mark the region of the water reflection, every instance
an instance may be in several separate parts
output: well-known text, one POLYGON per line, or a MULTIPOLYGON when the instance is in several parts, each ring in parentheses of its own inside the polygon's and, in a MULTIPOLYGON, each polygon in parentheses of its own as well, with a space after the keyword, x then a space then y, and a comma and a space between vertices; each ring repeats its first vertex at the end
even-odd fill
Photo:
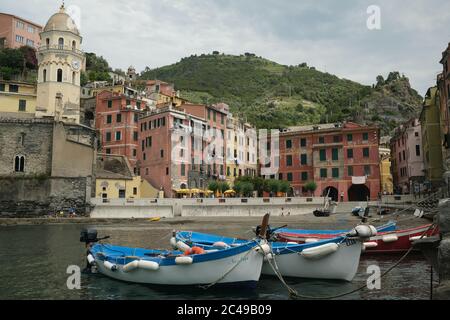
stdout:
MULTIPOLYGON (((67 275, 66 270, 69 265, 78 265, 84 267, 85 248, 79 241, 79 233, 84 226, 80 225, 44 225, 40 226, 25 226, 5 227, 0 229, 0 299, 167 299, 290 299, 286 289, 276 277, 263 277, 255 290, 213 288, 206 290, 199 288, 171 288, 127 283, 107 278, 99 274, 89 275, 83 274, 81 281, 82 290, 68 290, 66 286, 67 275)), ((408 258, 381 281, 381 290, 365 290, 354 293, 340 299, 429 299, 429 291, 430 267, 419 253, 408 258)), ((369 265, 378 265, 382 272, 396 262, 400 256, 370 256, 362 258, 358 272, 353 282, 295 279, 287 279, 288 284, 301 294, 311 296, 332 296, 353 290, 366 282, 368 276, 366 272, 369 265)), ((111 242, 128 246, 167 248, 171 232, 168 228, 117 226, 97 226, 100 235, 112 235, 111 242)), ((230 236, 251 237, 247 229, 235 230, 224 227, 219 230, 221 234, 230 236)), ((199 231, 208 231, 206 226, 199 231)), ((219 233, 217 229, 209 232, 219 233)))

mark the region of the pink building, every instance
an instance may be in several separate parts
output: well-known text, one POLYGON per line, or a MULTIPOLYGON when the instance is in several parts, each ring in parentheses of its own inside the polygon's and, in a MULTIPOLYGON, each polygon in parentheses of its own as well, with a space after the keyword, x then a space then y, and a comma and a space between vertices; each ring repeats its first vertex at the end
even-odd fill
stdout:
POLYGON ((394 186, 394 190, 403 194, 412 192, 412 184, 423 182, 424 176, 424 167, 421 134, 421 126, 418 119, 411 119, 396 129, 394 136, 391 140, 390 143, 392 162, 392 171, 394 186))
POLYGON ((39 35, 42 30, 42 26, 30 21, 11 14, 0 13, 0 48, 11 48, 15 49, 26 45, 32 47, 36 49, 40 47, 40 37, 39 35))
POLYGON ((207 142, 204 138, 206 130, 206 123, 204 119, 187 113, 181 108, 169 106, 163 108, 159 108, 151 112, 139 120, 141 145, 138 153, 141 176, 157 188, 163 190, 166 197, 175 197, 174 190, 192 188, 206 189, 209 179, 214 179, 211 165, 208 165, 203 152, 207 142))
POLYGON ((135 174, 138 174, 139 168, 138 164, 139 136, 138 124, 139 116, 146 110, 146 103, 140 99, 123 94, 115 93, 106 90, 96 95, 96 128, 99 132, 102 152, 108 154, 122 155, 126 157, 131 165, 135 174))

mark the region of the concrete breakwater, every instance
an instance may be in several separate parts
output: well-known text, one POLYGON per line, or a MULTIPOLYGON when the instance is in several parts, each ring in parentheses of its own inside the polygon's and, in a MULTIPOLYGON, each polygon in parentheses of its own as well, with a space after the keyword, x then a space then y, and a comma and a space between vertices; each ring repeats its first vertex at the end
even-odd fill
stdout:
POLYGON ((310 198, 242 198, 174 199, 114 199, 108 200, 95 198, 90 201, 95 207, 90 214, 91 218, 140 218, 163 217, 169 218, 181 216, 185 217, 204 216, 262 216, 269 212, 274 216, 284 216, 310 214, 316 209, 322 207, 325 199, 321 197, 312 197, 310 198))
MULTIPOLYGON (((324 203, 324 197, 300 197, 286 198, 205 198, 171 199, 167 198, 161 199, 103 199, 99 198, 91 199, 91 204, 95 206, 90 215, 93 218, 140 218, 163 217, 169 218, 182 216, 186 217, 205 216, 215 217, 226 216, 262 216, 270 211, 272 216, 283 216, 311 214, 314 210, 322 207, 324 203)), ((371 206, 387 206, 400 209, 409 206, 413 201, 412 197, 408 196, 390 196, 380 202, 372 201, 368 203, 371 206)), ((366 206, 368 202, 344 202, 337 205, 336 212, 343 213, 349 213, 356 206, 366 206)))

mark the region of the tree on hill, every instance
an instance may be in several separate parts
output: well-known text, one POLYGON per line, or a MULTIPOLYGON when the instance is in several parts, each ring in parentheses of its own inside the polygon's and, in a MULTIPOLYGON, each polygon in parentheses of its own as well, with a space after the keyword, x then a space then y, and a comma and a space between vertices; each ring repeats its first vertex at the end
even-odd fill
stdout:
MULTIPOLYGON (((345 79, 339 78, 331 74, 318 71, 304 63, 297 66, 287 66, 256 56, 247 52, 239 56, 228 55, 202 54, 201 56, 191 55, 174 64, 142 72, 140 76, 141 80, 159 79, 172 83, 194 103, 209 103, 224 102, 230 105, 231 112, 235 114, 240 113, 251 123, 258 128, 284 128, 288 126, 317 123, 322 120, 330 122, 351 120, 356 111, 368 106, 369 112, 361 113, 363 122, 370 122, 376 109, 384 108, 392 99, 399 102, 403 109, 419 108, 421 103, 417 103, 417 97, 406 78, 396 71, 390 73, 385 81, 382 76, 377 78, 377 86, 367 86, 345 79)), ((402 121, 409 115, 403 111, 391 109, 393 117, 402 121)), ((374 123, 382 127, 383 132, 389 133, 388 122, 381 116, 381 120, 374 123)), ((390 114, 382 110, 377 110, 380 115, 390 114)))
POLYGON ((0 75, 6 80, 10 80, 14 75, 26 76, 29 72, 37 70, 38 66, 36 55, 36 50, 33 48, 28 46, 24 46, 17 49, 5 48, 0 50, 0 75))
POLYGON ((111 78, 109 74, 112 70, 109 65, 107 61, 102 56, 98 56, 94 53, 86 53, 86 66, 87 78, 91 81, 111 81, 111 78))

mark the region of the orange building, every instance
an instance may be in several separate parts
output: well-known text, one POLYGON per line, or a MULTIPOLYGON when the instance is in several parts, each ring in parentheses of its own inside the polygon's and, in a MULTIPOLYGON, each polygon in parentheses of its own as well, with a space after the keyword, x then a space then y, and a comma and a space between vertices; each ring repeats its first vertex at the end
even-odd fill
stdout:
MULTIPOLYGON (((317 185, 315 196, 329 195, 334 201, 355 201, 376 200, 380 191, 379 144, 379 128, 372 126, 363 126, 349 122, 342 124, 323 124, 295 127, 291 127, 279 133, 279 157, 273 160, 277 174, 268 177, 289 181, 292 187, 291 194, 298 196, 305 196, 310 193, 304 188, 308 182, 315 181, 317 185)), ((269 162, 265 167, 271 167, 269 162)))
POLYGON ((41 43, 39 34, 42 32, 42 26, 33 22, 11 14, 1 13, 0 11, 0 48, 11 48, 15 49, 26 45, 38 49, 41 43))

